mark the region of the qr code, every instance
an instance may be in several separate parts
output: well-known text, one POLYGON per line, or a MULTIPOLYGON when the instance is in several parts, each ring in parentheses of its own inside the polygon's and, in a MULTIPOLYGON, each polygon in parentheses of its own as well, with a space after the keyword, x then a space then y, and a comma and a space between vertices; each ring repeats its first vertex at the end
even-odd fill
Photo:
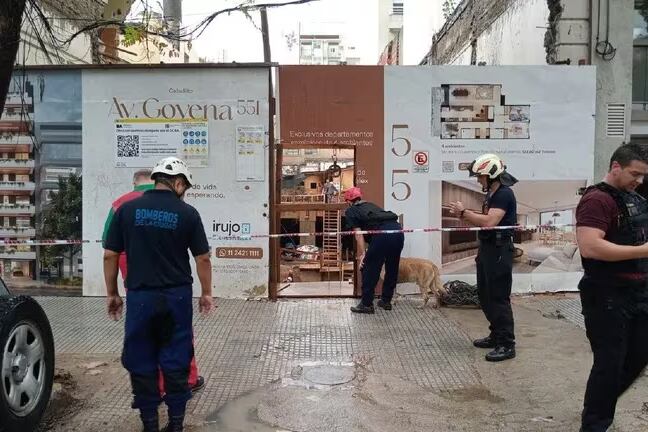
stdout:
POLYGON ((454 162, 452 161, 443 161, 442 164, 442 172, 445 173, 453 173, 454 171, 454 162))
POLYGON ((117 157, 140 157, 139 140, 139 135, 117 135, 117 157))

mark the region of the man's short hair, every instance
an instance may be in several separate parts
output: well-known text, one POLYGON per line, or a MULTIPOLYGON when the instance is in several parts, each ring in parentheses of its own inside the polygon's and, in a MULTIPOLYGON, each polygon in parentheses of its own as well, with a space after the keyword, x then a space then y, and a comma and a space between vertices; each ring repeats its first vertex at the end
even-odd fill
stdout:
POLYGON ((628 143, 622 145, 614 151, 610 160, 610 164, 609 168, 611 169, 614 162, 616 162, 623 168, 624 168, 630 165, 632 161, 638 161, 648 164, 648 148, 644 145, 633 143, 628 143))
POLYGON ((145 178, 149 180, 152 174, 152 170, 150 169, 141 169, 137 171, 136 171, 133 176, 133 181, 136 181, 141 178, 145 178))

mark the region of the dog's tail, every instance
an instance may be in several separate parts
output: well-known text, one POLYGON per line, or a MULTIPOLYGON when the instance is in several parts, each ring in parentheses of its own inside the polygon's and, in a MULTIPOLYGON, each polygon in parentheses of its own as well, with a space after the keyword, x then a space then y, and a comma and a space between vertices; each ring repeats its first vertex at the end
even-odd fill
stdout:
POLYGON ((434 276, 433 282, 433 286, 435 291, 441 295, 446 294, 447 294, 447 291, 442 282, 438 273, 434 276))

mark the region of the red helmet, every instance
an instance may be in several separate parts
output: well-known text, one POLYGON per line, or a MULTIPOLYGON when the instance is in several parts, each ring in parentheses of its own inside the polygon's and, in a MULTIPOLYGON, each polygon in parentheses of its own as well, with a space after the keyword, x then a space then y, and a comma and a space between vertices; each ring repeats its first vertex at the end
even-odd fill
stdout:
POLYGON ((359 198, 362 198, 362 192, 360 188, 358 187, 352 187, 344 192, 344 197, 345 201, 352 201, 359 198))

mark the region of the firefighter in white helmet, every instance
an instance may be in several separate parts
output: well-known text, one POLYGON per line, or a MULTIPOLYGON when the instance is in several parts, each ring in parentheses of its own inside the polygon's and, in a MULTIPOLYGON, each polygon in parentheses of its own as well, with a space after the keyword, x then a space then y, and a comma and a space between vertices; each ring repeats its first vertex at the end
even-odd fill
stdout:
MULTIPOLYGON (((490 325, 490 335, 472 342, 476 347, 493 349, 486 356, 487 361, 500 361, 515 358, 514 322, 510 300, 512 283, 513 247, 513 230, 485 230, 478 233, 479 247, 476 263, 477 267, 477 282, 479 298, 482 309, 490 325)), ((449 204, 451 211, 469 224, 480 227, 513 226, 517 225, 516 200, 514 193, 510 187, 518 181, 506 171, 506 167, 500 158, 493 154, 484 154, 471 163, 468 174, 476 177, 486 195, 481 211, 468 210, 462 202, 454 202, 449 204)))
POLYGON ((192 175, 184 161, 174 157, 163 158, 153 169, 151 176, 155 183, 154 189, 146 191, 142 196, 121 205, 112 219, 104 244, 104 271, 107 288, 108 314, 115 320, 122 315, 123 304, 117 290, 118 263, 120 254, 125 251, 128 271, 125 282, 127 289, 127 308, 122 363, 130 375, 134 400, 133 407, 139 409, 145 432, 159 432, 158 408, 161 398, 158 388, 158 370, 163 371, 165 390, 164 401, 168 407, 169 421, 166 432, 182 432, 187 401, 192 397, 188 381, 193 352, 192 331, 192 287, 193 281, 188 250, 195 259, 202 290, 199 305, 200 312, 208 313, 214 306, 212 297, 210 249, 200 216, 196 209, 183 201, 184 194, 194 183, 192 175))

